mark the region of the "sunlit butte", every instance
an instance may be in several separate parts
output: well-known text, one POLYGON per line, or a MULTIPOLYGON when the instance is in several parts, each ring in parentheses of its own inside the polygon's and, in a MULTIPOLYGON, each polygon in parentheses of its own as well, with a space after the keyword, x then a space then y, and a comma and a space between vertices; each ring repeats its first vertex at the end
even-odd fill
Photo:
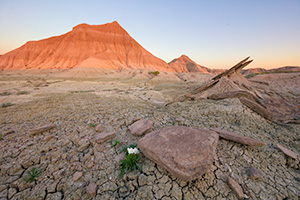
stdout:
POLYGON ((93 0, 89 1, 41 1, 1 0, 0 5, 0 54, 4 54, 22 46, 28 41, 36 41, 54 36, 59 36, 71 31, 74 26, 83 23, 94 25, 99 25, 117 21, 129 34, 135 40, 150 53, 168 63, 184 54, 201 66, 218 69, 227 69, 246 56, 251 56, 254 60, 249 68, 276 68, 286 66, 300 66, 300 28, 299 24, 300 14, 300 1, 296 0, 238 1, 231 0, 227 1, 111 1, 106 2, 93 0))

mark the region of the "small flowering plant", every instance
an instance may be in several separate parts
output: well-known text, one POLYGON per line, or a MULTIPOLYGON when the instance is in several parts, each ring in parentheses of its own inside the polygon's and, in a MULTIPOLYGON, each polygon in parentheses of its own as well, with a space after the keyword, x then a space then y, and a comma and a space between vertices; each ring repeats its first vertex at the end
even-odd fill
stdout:
POLYGON ((122 178, 124 174, 131 171, 135 171, 137 170, 142 171, 141 156, 139 155, 140 151, 137 145, 135 144, 131 144, 133 145, 125 146, 120 150, 124 152, 125 152, 125 157, 124 159, 120 161, 120 173, 119 177, 122 178))

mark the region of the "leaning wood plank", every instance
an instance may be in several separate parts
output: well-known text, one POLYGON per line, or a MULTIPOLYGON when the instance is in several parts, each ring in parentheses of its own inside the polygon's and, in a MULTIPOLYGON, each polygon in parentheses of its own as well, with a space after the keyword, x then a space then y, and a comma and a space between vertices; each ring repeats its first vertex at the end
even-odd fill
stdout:
POLYGON ((212 128, 209 130, 212 130, 218 133, 220 137, 228 140, 236 142, 247 145, 256 146, 265 146, 266 144, 266 143, 261 141, 250 138, 240 135, 237 133, 225 130, 218 128, 212 128))
POLYGON ((267 119, 273 121, 273 117, 269 111, 262 106, 255 102, 243 97, 240 97, 239 99, 241 103, 242 103, 249 108, 258 114, 267 119))
POLYGON ((39 127, 29 130, 29 134, 32 136, 37 134, 51 129, 57 126, 54 124, 49 124, 47 125, 46 125, 39 127))

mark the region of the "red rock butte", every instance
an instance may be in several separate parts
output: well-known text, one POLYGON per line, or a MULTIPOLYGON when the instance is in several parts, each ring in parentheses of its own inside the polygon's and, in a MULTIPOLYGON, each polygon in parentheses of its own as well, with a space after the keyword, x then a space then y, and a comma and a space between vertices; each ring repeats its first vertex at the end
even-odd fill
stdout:
POLYGON ((181 55, 180 57, 173 60, 169 63, 168 62, 169 66, 177 72, 185 72, 204 73, 219 73, 223 72, 223 70, 217 69, 211 69, 200 65, 195 62, 185 55, 181 55))
POLYGON ((119 69, 130 69, 141 68, 164 71, 174 71, 166 62, 161 59, 156 57, 146 50, 138 43, 115 21, 114 22, 101 25, 96 25, 80 24, 74 27, 73 30, 65 34, 37 41, 30 41, 18 48, 5 54, 0 57, 0 69, 56 69, 67 69, 77 67, 87 67, 119 69))

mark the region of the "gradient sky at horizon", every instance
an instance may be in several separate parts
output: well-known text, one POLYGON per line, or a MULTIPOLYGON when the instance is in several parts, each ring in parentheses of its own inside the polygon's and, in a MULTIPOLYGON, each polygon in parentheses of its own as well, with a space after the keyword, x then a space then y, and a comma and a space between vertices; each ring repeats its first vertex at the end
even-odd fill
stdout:
POLYGON ((202 0, 179 1, 155 0, 151 1, 135 0, 113 0, 109 1, 95 0, 53 0, 49 1, 33 0, 0 0, 0 55, 5 53, 21 46, 31 40, 38 40, 62 34, 71 31, 73 27, 80 23, 101 24, 116 21, 138 42, 146 49, 156 56, 168 62, 182 54, 186 55, 199 64, 212 68, 228 68, 249 55, 254 61, 249 67, 275 68, 285 66, 300 66, 300 0, 202 0))

